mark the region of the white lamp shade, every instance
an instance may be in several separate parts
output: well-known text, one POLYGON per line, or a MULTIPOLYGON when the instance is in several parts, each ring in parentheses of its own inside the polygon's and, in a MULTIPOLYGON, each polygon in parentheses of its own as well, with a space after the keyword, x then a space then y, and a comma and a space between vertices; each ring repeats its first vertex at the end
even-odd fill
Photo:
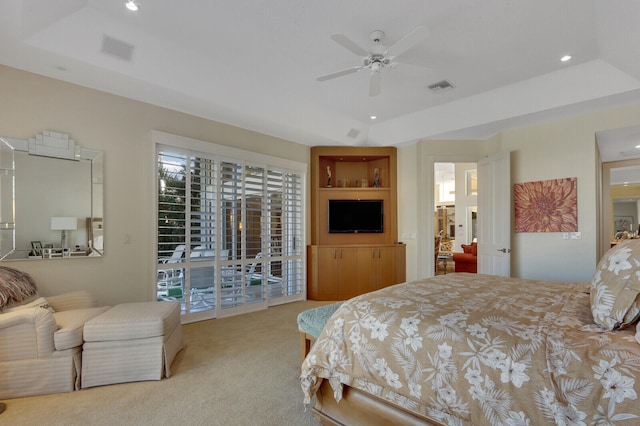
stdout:
POLYGON ((51 230, 77 230, 77 217, 51 217, 51 230))

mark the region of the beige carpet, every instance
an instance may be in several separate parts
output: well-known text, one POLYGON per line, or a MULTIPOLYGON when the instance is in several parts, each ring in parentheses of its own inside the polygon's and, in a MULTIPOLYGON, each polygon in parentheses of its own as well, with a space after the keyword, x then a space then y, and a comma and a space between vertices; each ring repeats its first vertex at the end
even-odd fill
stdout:
POLYGON ((7 408, 0 416, 0 424, 15 425, 263 425, 319 425, 308 407, 306 413, 302 403, 303 395, 298 381, 300 357, 299 340, 296 319, 298 313, 323 303, 307 301, 278 306, 262 311, 230 318, 210 320, 183 326, 185 349, 178 354, 172 366, 172 376, 164 380, 121 384, 93 388, 67 393, 6 400, 7 408))

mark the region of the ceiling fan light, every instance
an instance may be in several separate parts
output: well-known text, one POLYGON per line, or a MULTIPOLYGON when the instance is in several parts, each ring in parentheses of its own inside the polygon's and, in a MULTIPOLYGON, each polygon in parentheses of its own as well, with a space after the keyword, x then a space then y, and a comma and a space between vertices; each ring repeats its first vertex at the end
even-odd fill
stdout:
POLYGON ((139 8, 137 4, 132 0, 128 0, 125 4, 128 10, 133 11, 138 11, 139 8))
POLYGON ((383 45, 384 31, 376 30, 370 33, 370 37, 373 42, 373 47, 369 50, 363 48, 343 34, 335 34, 331 36, 334 41, 346 49, 360 57, 361 65, 344 70, 321 76, 316 79, 318 81, 324 81, 359 71, 364 69, 368 69, 370 78, 369 91, 369 96, 377 96, 380 92, 380 84, 381 74, 384 68, 394 68, 398 63, 394 60, 426 38, 428 31, 425 27, 418 27, 411 31, 391 46, 387 48, 383 45))

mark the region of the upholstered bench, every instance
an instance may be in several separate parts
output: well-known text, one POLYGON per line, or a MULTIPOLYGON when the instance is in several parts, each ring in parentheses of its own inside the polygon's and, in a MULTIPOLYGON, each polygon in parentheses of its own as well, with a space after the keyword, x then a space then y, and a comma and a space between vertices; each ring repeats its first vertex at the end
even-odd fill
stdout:
POLYGON ((300 333, 301 343, 301 363, 303 362, 310 349, 313 342, 317 339, 325 325, 334 312, 340 307, 343 302, 338 302, 332 304, 320 306, 320 307, 309 309, 298 314, 297 322, 300 333))
POLYGON ((183 340, 180 319, 180 303, 173 301, 155 302, 127 303, 118 305, 90 320, 84 326, 84 342, 83 346, 81 386, 83 388, 118 383, 149 380, 159 380, 170 375, 170 367, 176 355, 183 347, 183 340))

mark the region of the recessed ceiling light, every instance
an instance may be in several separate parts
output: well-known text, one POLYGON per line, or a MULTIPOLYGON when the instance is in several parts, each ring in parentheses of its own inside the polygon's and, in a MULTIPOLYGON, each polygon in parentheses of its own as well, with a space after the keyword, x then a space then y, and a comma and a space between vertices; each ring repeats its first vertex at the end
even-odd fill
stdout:
POLYGON ((130 0, 126 2, 126 7, 131 11, 137 11, 138 9, 138 5, 132 0, 130 0))
POLYGON ((371 115, 370 118, 372 120, 376 120, 377 116, 373 115, 371 115))
POLYGON ((570 60, 571 59, 571 55, 566 55, 561 58, 562 63, 563 62, 566 62, 570 60))
POLYGON ((635 147, 636 149, 640 149, 640 145, 636 145, 635 147))

